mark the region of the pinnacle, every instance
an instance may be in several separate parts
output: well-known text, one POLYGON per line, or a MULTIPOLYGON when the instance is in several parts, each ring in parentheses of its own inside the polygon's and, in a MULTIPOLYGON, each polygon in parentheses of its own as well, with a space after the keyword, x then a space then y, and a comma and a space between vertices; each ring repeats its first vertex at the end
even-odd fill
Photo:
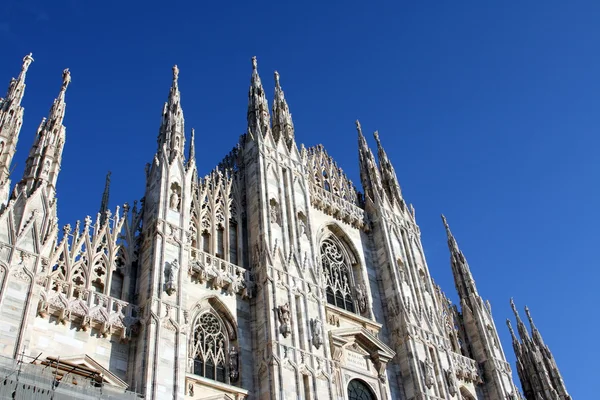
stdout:
POLYGON ((274 76, 276 87, 276 88, 280 88, 280 76, 278 72, 276 71, 274 72, 274 76))
POLYGON ((252 58, 252 64, 253 70, 257 70, 257 58, 258 57, 254 56, 252 58))
POLYGON ((23 60, 22 72, 24 73, 28 71, 29 66, 34 60, 32 56, 32 53, 30 53, 24 57, 23 60))
POLYGON ((63 72, 62 76, 63 80, 61 90, 61 91, 63 94, 66 90, 71 81, 71 77, 70 72, 68 68, 67 68, 63 70, 63 72))
POLYGON ((179 71, 179 69, 177 65, 175 65, 172 67, 173 75, 173 79, 174 83, 177 83, 178 79, 179 71))

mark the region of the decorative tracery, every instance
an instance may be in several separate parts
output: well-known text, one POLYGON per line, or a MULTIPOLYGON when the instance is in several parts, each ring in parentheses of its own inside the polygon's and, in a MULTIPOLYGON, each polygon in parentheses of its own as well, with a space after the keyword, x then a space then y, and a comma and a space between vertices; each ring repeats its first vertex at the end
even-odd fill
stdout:
POLYGON ((226 354, 228 346, 228 342, 222 325, 218 318, 210 312, 206 312, 198 317, 195 324, 193 337, 194 343, 192 352, 193 362, 193 373, 197 375, 222 382, 226 382, 226 354))
POLYGON ((331 304, 355 313, 355 306, 351 288, 352 284, 351 265, 341 245, 331 237, 324 239, 320 247, 321 253, 321 262, 325 279, 327 300, 331 304))
POLYGON ((376 400, 376 398, 372 391, 367 384, 362 381, 357 379, 353 379, 348 386, 348 400, 376 400))

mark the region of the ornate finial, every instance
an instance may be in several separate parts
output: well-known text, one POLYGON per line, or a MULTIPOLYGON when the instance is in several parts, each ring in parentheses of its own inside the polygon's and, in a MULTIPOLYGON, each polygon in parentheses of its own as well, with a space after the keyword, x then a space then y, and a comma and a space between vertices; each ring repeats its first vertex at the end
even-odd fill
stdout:
POLYGON ((276 87, 280 87, 279 77, 280 79, 280 77, 278 72, 276 70, 274 73, 274 76, 276 87))
POLYGON ((506 323, 510 332, 512 337, 516 340, 516 337, 510 321, 507 317, 506 322, 506 323))
POLYGON ((34 60, 32 56, 32 53, 30 53, 24 57, 23 60, 22 72, 26 72, 27 71, 29 66, 34 60))
POLYGON ((177 65, 175 65, 172 67, 173 73, 173 81, 176 82, 178 81, 179 69, 177 65))
POLYGON ((358 119, 355 122, 357 130, 362 136, 362 132, 361 125, 358 119))
POLYGON ((257 60, 256 56, 253 56, 252 59, 252 64, 253 70, 257 70, 257 60))
POLYGON ((70 72, 68 68, 67 68, 63 70, 63 74, 62 75, 63 81, 61 89, 61 91, 65 92, 71 80, 70 72))
POLYGON ((192 161, 195 157, 195 130, 193 127, 191 130, 190 144, 189 153, 189 161, 192 161))
POLYGON ((380 145, 380 142, 379 135, 378 131, 375 131, 374 133, 374 137, 378 144, 380 145))
POLYGON ((510 301, 511 307, 513 311, 513 312, 518 319, 518 312, 515 305, 513 298, 511 298, 510 301))
POLYGON ((531 316, 529 308, 526 305, 525 307, 525 312, 528 319, 531 327, 534 328, 535 326, 534 322, 533 321, 532 316, 531 316))

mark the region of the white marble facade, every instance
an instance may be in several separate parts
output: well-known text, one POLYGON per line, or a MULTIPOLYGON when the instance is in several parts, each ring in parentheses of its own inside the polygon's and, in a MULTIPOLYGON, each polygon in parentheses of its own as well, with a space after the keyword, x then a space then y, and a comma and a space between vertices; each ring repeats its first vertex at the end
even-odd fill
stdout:
POLYGON ((66 137, 63 119, 70 74, 66 69, 59 95, 38 130, 22 179, 10 188, 9 172, 24 112, 20 104, 31 56, 26 56, 20 76, 12 80, 7 97, 0 102, 0 190, 0 354, 12 358, 24 355, 86 360, 104 371, 106 382, 143 394, 147 399, 365 399, 519 399, 489 307, 478 294, 467 264, 446 223, 453 270, 461 301, 460 307, 453 306, 433 281, 424 256, 413 208, 405 202, 392 165, 376 133, 378 163, 357 123, 362 194, 321 146, 306 148, 296 143, 292 118, 277 75, 273 106, 269 108, 254 58, 249 96, 247 132, 219 166, 202 178, 196 168, 194 138, 187 145, 176 66, 158 137, 158 149, 146 171, 146 189, 141 201, 108 211, 108 178, 100 212, 58 232, 55 187, 66 137))

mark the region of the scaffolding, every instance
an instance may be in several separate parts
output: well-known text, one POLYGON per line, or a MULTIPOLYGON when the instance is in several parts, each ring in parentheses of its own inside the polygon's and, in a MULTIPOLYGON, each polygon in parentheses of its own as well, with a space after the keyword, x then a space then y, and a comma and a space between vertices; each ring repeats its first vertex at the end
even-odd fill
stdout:
POLYGON ((95 400, 99 399, 106 400, 132 400, 143 399, 141 395, 107 384, 100 373, 84 366, 62 361, 58 358, 48 357, 44 361, 40 359, 41 354, 37 357, 30 357, 22 355, 17 359, 0 357, 0 400, 95 400))

